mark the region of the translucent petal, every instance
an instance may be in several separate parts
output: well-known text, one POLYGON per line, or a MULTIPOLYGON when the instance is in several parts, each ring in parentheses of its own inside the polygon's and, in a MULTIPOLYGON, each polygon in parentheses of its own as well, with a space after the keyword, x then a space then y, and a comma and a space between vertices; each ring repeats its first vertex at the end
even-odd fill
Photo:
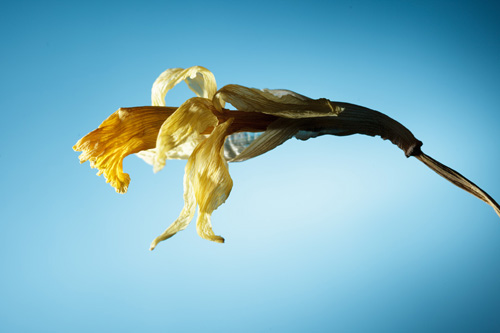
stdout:
MULTIPOLYGON (((192 137, 191 137, 189 141, 179 145, 173 148, 166 153, 166 159, 171 160, 171 159, 182 160, 187 160, 192 153, 196 146, 200 143, 205 139, 206 139, 207 135, 197 135, 192 137)), ((147 163, 153 166, 158 149, 154 148, 138 152, 136 155, 147 163)))
POLYGON ((342 112, 341 107, 324 98, 315 100, 288 90, 260 90, 237 85, 226 85, 216 93, 214 100, 219 99, 231 104, 240 111, 265 113, 288 118, 302 118, 326 116, 335 116, 342 112))
POLYGON ((242 151, 237 155, 229 160, 231 162, 239 162, 247 160, 263 154, 275 148, 291 138, 299 132, 301 127, 302 122, 300 119, 280 118, 269 125, 267 130, 254 140, 242 151))
POLYGON ((156 146, 156 155, 154 165, 154 171, 157 172, 163 168, 170 152, 175 152, 175 148, 182 146, 190 148, 195 146, 205 138, 202 134, 207 128, 216 126, 217 122, 217 118, 213 112, 216 112, 210 99, 196 97, 188 100, 181 105, 162 125, 158 135, 156 146))
POLYGON ((152 88, 152 105, 157 106, 165 106, 165 97, 168 91, 180 82, 184 80, 192 91, 199 97, 212 99, 217 89, 217 87, 214 75, 206 68, 199 66, 195 66, 186 69, 176 68, 168 69, 161 74, 155 81, 152 88))
POLYGON ((228 136, 224 144, 224 156, 227 161, 229 161, 233 159, 240 154, 263 133, 245 132, 238 132, 240 133, 235 133, 228 136))
MULTIPOLYGON (((239 132, 228 136, 224 144, 224 157, 227 161, 231 161, 240 154, 263 133, 239 132)), ((187 160, 192 153, 195 147, 207 137, 206 135, 201 135, 199 140, 193 139, 186 143, 178 146, 167 152, 167 159, 180 159, 187 160)), ((145 150, 138 153, 136 155, 150 165, 154 165, 154 161, 156 156, 156 148, 145 150)))
POLYGON ((154 107, 137 107, 135 108, 121 108, 114 113, 109 117, 95 130, 91 132, 79 140, 73 148, 76 151, 81 151, 79 158, 81 162, 89 161, 92 168, 99 169, 98 175, 104 174, 107 181, 120 193, 126 193, 130 180, 129 175, 123 172, 123 159, 128 155, 155 147, 157 136, 162 123, 174 112, 175 108, 163 108, 160 110, 154 107))

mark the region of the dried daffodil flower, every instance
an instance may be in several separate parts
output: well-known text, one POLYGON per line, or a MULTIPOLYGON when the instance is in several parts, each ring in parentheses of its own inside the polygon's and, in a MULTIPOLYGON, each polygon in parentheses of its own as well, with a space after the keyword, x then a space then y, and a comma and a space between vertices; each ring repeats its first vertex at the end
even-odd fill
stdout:
POLYGON ((196 66, 186 69, 177 68, 165 70, 154 83, 152 90, 152 106, 121 108, 111 115, 96 129, 78 141, 72 149, 82 152, 79 158, 81 162, 89 161, 92 168, 96 168, 119 193, 126 193, 130 180, 129 175, 123 172, 122 164, 124 157, 135 153, 153 166, 155 172, 162 170, 167 159, 187 159, 184 180, 184 206, 178 218, 160 235, 152 243, 150 249, 154 249, 158 243, 171 237, 190 223, 198 206, 197 231, 202 238, 221 243, 225 240, 214 234, 211 224, 211 213, 226 201, 233 186, 227 163, 246 160, 268 152, 292 137, 303 140, 327 134, 342 136, 356 134, 379 136, 390 141, 404 151, 407 157, 413 156, 446 179, 492 206, 500 217, 500 206, 485 192, 457 172, 426 155, 421 150, 422 142, 416 139, 410 131, 398 122, 379 112, 356 105, 322 99, 315 100, 288 90, 261 90, 235 85, 227 85, 218 90, 213 73, 202 67, 196 66), (183 80, 197 96, 186 101, 179 107, 166 107, 164 99, 167 92, 183 80), (238 110, 229 110, 224 108, 226 102, 231 104, 238 110))

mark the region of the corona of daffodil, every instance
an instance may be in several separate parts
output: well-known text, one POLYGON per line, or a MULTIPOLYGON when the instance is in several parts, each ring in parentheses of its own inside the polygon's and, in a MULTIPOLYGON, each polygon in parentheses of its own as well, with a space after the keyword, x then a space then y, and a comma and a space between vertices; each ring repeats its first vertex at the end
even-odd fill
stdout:
POLYGON ((158 243, 171 237, 181 230, 185 229, 193 218, 198 206, 197 231, 202 238, 221 243, 225 241, 222 237, 214 234, 211 224, 211 215, 228 197, 233 185, 228 168, 228 162, 243 161, 267 152, 293 137, 303 140, 327 134, 342 136, 354 134, 377 135, 389 140, 403 150, 407 157, 414 156, 446 179, 492 206, 500 217, 500 206, 484 191, 455 171, 424 154, 421 150, 422 143, 404 126, 382 113, 356 105, 324 99, 312 99, 288 90, 262 90, 236 85, 227 85, 218 90, 213 74, 205 68, 197 66, 186 69, 178 68, 169 69, 162 73, 152 85, 152 106, 121 108, 108 117, 99 127, 78 141, 72 149, 82 152, 79 158, 81 162, 89 161, 92 168, 96 168, 119 193, 126 193, 130 180, 129 175, 123 172, 122 164, 124 157, 135 153, 153 166, 155 172, 162 170, 167 159, 187 159, 184 178, 184 206, 178 218, 160 235, 152 243, 150 249, 154 249, 158 243), (183 80, 197 96, 187 100, 179 107, 165 107, 165 97, 167 92, 183 80), (227 110, 224 103, 231 103, 237 110, 227 110))

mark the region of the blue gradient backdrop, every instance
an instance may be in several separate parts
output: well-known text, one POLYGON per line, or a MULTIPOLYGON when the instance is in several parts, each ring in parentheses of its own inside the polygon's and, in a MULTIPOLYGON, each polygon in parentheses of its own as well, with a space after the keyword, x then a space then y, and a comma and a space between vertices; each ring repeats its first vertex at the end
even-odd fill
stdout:
MULTIPOLYGON (((304 142, 292 140, 260 158, 229 166, 235 184, 229 200, 213 215, 214 231, 227 239, 224 246, 199 239, 193 225, 149 253, 149 242, 176 218, 182 207, 183 161, 173 161, 159 174, 133 155, 123 165, 133 179, 128 194, 118 195, 87 163, 80 166, 72 145, 119 107, 150 105, 150 88, 157 75, 167 68, 201 65, 213 71, 220 86, 235 83, 253 87, 290 89, 308 96, 355 103, 380 110, 407 126, 424 144, 424 152, 461 172, 500 201, 499 147, 500 37, 499 5, 494 2, 470 1, 350 1, 341 2, 309 1, 198 2, 194 1, 117 2, 33 1, 4 2, 0 5, 1 131, 0 331, 5 332, 312 332, 500 332, 500 219, 489 206, 450 184, 388 142, 369 137, 323 137, 304 142)), ((178 105, 190 95, 187 87, 176 87, 167 99, 169 105, 178 105)))

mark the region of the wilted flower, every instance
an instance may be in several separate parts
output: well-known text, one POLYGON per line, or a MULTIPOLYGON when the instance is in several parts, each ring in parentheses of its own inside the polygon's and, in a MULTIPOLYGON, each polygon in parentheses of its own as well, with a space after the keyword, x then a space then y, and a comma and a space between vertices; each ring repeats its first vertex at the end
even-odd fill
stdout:
POLYGON ((72 149, 83 152, 79 156, 81 163, 89 161, 92 168, 99 169, 98 175, 103 175, 119 193, 126 193, 130 180, 129 175, 123 172, 122 165, 124 157, 135 153, 153 166, 155 172, 162 170, 167 159, 187 159, 184 180, 184 206, 178 218, 159 236, 151 243, 151 251, 160 242, 171 237, 190 223, 198 205, 197 232, 202 238, 221 243, 225 240, 213 232, 210 219, 212 212, 225 202, 233 186, 226 162, 242 161, 255 157, 273 149, 292 137, 303 140, 326 134, 341 136, 354 134, 377 135, 389 140, 405 152, 407 157, 414 156, 446 179, 492 206, 500 217, 500 207, 490 196, 460 174, 421 152, 422 143, 406 128, 391 118, 379 112, 352 104, 319 99, 315 100, 288 90, 261 90, 235 85, 227 85, 218 90, 213 73, 202 67, 196 66, 186 69, 177 68, 165 70, 154 83, 152 90, 152 106, 121 108, 111 115, 96 129, 78 141, 72 149), (197 96, 188 100, 179 107, 166 107, 164 99, 167 92, 183 80, 197 96), (237 110, 224 109, 225 103, 231 103, 237 110))

